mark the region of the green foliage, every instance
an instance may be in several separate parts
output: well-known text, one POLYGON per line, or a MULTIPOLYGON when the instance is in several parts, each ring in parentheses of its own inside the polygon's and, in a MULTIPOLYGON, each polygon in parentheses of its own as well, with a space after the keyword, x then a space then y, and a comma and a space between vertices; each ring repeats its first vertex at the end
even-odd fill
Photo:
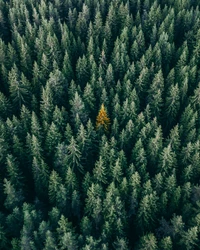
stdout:
POLYGON ((70 141, 70 143, 67 147, 67 154, 66 158, 68 166, 72 168, 72 170, 76 170, 76 171, 78 170, 82 172, 83 171, 83 167, 82 167, 80 159, 81 159, 81 151, 80 153, 79 148, 73 136, 72 137, 70 141))
POLYGON ((9 87, 10 95, 12 99, 13 105, 17 105, 16 106, 19 110, 24 102, 25 103, 27 95, 28 95, 28 91, 26 85, 22 81, 20 78, 19 72, 15 64, 9 73, 9 77, 8 75, 9 81, 9 87))
POLYGON ((96 162, 95 167, 93 171, 93 173, 95 181, 101 184, 103 184, 104 182, 104 185, 107 181, 106 174, 105 162, 104 164, 102 157, 100 156, 99 160, 96 162))
POLYGON ((49 169, 48 167, 42 159, 37 159, 35 156, 33 159, 32 168, 34 181, 35 185, 35 189, 37 194, 38 195, 42 194, 43 196, 44 197, 45 197, 48 190, 49 173, 49 169))
POLYGON ((111 250, 116 249, 144 249, 183 250, 199 248, 200 219, 200 190, 199 186, 200 170, 200 86, 199 82, 200 50, 200 1, 180 0, 175 1, 169 0, 120 0, 38 1, 18 0, 6 1, 0 0, 0 172, 0 249, 26 250, 55 249, 111 250))
POLYGON ((11 107, 11 106, 9 101, 4 94, 0 92, 0 113, 2 118, 7 118, 5 117, 9 116, 10 111, 11 107))
POLYGON ((4 204, 6 208, 7 209, 12 211, 14 208, 21 205, 24 199, 23 195, 21 190, 16 190, 14 186, 9 180, 5 179, 4 180, 4 193, 6 196, 6 198, 4 204))
POLYGON ((152 234, 148 234, 146 235, 141 237, 140 241, 137 248, 139 250, 139 249, 143 250, 141 249, 148 250, 154 250, 158 249, 157 245, 157 241, 155 236, 152 234))

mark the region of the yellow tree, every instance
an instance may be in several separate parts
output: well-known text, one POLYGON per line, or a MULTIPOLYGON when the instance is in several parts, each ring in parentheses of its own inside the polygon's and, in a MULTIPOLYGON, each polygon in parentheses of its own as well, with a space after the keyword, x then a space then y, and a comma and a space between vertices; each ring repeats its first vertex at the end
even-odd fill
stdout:
POLYGON ((110 120, 105 109, 104 103, 103 105, 102 103, 100 110, 96 119, 96 127, 98 130, 101 126, 102 127, 106 130, 108 130, 109 124, 110 124, 110 120))

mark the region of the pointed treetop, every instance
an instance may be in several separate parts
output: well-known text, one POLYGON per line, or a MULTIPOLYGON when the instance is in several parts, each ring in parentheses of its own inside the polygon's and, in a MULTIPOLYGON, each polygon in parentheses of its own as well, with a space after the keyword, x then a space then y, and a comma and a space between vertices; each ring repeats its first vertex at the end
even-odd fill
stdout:
POLYGON ((104 129, 107 130, 108 130, 108 128, 110 124, 110 119, 107 114, 104 104, 102 104, 100 110, 96 119, 96 128, 98 129, 103 126, 104 129))

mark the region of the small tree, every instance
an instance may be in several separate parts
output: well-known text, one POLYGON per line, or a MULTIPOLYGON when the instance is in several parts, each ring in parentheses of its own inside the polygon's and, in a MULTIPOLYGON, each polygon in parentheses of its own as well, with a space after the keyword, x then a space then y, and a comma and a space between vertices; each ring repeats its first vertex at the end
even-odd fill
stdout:
POLYGON ((98 115, 96 119, 96 127, 98 130, 101 126, 102 127, 106 130, 108 130, 108 128, 110 124, 110 118, 109 118, 105 109, 105 108, 104 104, 102 104, 98 115))

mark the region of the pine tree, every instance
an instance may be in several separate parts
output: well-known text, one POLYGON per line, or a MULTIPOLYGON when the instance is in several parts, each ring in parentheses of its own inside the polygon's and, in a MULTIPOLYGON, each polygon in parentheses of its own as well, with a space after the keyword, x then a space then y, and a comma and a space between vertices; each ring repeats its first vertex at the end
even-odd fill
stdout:
POLYGON ((175 86, 172 85, 169 90, 169 93, 166 98, 165 108, 165 112, 169 125, 170 126, 174 120, 175 120, 180 108, 180 95, 178 85, 177 83, 175 86))
POLYGON ((78 249, 78 247, 75 233, 71 223, 69 222, 67 218, 65 218, 62 214, 61 217, 58 223, 57 232, 58 236, 59 244, 60 249, 68 249, 66 250, 78 249))
POLYGON ((88 64, 87 59, 85 55, 83 55, 83 57, 78 59, 76 68, 77 76, 78 84, 81 86, 82 90, 85 86, 85 85, 89 79, 88 76, 88 64))
POLYGON ((7 155, 6 162, 7 164, 6 165, 9 178, 9 180, 12 184, 17 189, 21 188, 23 185, 22 181, 23 177, 22 179, 22 174, 19 168, 19 164, 13 156, 14 155, 7 155))
POLYGON ((57 126, 52 122, 47 133, 46 138, 45 144, 46 148, 46 151, 47 155, 52 156, 50 155, 54 154, 56 146, 60 143, 62 137, 61 134, 58 129, 58 126, 57 126))
POLYGON ((21 81, 18 69, 16 65, 15 64, 9 73, 9 77, 8 75, 9 81, 9 89, 10 93, 13 103, 13 105, 16 105, 16 108, 20 109, 23 103, 25 103, 27 95, 28 95, 28 91, 26 87, 22 81, 21 81))
POLYGON ((93 113, 95 106, 95 100, 94 91, 91 86, 91 84, 87 83, 84 89, 83 99, 85 104, 86 109, 90 111, 92 113, 93 113))
POLYGON ((103 127, 105 131, 106 130, 107 131, 109 127, 110 123, 110 120, 105 109, 104 104, 102 104, 98 115, 96 119, 96 128, 98 129, 103 127))
POLYGON ((13 238, 14 237, 18 238, 20 236, 20 232, 22 228, 23 224, 23 215, 21 209, 18 208, 20 207, 15 207, 12 212, 12 213, 9 214, 6 219, 6 225, 8 229, 10 234, 11 234, 13 238), (12 226, 15 225, 15 227, 12 226))
POLYGON ((105 164, 101 156, 100 156, 98 161, 95 164, 95 166, 93 170, 93 174, 94 178, 98 183, 103 184, 107 183, 106 172, 105 164))
POLYGON ((163 105, 163 97, 164 84, 164 80, 163 76, 162 71, 159 71, 155 76, 153 80, 149 90, 148 93, 148 100, 152 114, 153 115, 159 118, 160 118, 161 113, 161 109, 163 105))
POLYGON ((147 231, 152 229, 154 223, 155 223, 157 208, 157 201, 158 197, 157 197, 155 192, 153 192, 153 193, 145 195, 141 200, 139 206, 137 216, 137 222, 141 233, 143 233, 147 231))
POLYGON ((81 153, 77 144, 76 141, 72 135, 71 141, 70 139, 70 143, 67 147, 67 154, 66 159, 67 163, 72 169, 73 170, 77 171, 78 169, 81 172, 83 172, 83 168, 80 159, 81 161, 81 153))
POLYGON ((46 233, 44 246, 44 250, 52 250, 56 249, 56 241, 51 231, 48 230, 46 233))
POLYGON ((49 180, 49 198, 52 203, 52 204, 56 204, 57 195, 59 191, 59 188, 61 184, 61 179, 59 175, 58 175, 56 171, 53 170, 50 175, 49 180))
POLYGON ((115 250, 128 250, 128 248, 127 239, 125 238, 119 238, 117 237, 116 241, 113 243, 114 247, 115 250))
POLYGON ((49 78, 47 84, 51 90, 53 94, 53 103, 60 106, 64 104, 65 104, 64 98, 65 98, 64 94, 66 89, 67 89, 68 85, 64 76, 60 70, 59 69, 55 69, 54 71, 50 73, 49 78))
POLYGON ((0 92, 0 116, 5 119, 9 114, 11 109, 11 105, 10 102, 3 93, 0 92))
POLYGON ((32 169, 35 186, 36 194, 40 197, 41 194, 41 197, 45 197, 47 192, 48 192, 49 173, 49 169, 48 167, 42 159, 38 159, 35 157, 33 158, 32 169))
POLYGON ((173 244, 172 243, 171 236, 170 238, 169 236, 164 238, 160 241, 159 246, 160 248, 164 250, 172 250, 173 248, 173 244))
POLYGON ((35 112, 33 110, 31 120, 31 131, 32 135, 35 135, 41 142, 42 138, 42 130, 40 125, 39 120, 35 112))
POLYGON ((81 97, 80 96, 77 91, 76 91, 73 99, 70 100, 71 110, 72 118, 75 120, 77 116, 77 114, 83 124, 85 124, 87 120, 88 116, 85 106, 85 105, 81 97))
POLYGON ((8 239, 7 239, 4 227, 1 225, 0 226, 0 237, 1 241, 0 242, 0 246, 3 250, 3 247, 5 250, 8 246, 8 239))
MULTIPOLYGON (((40 108, 42 116, 43 123, 49 125, 51 121, 52 117, 53 109, 54 106, 53 101, 53 93, 51 88, 50 87, 49 83, 47 83, 45 87, 46 88, 42 88, 42 95, 40 108)), ((45 130, 47 130, 46 126, 45 125, 45 130)))
POLYGON ((158 249, 156 237, 151 233, 146 235, 145 235, 140 238, 140 241, 137 247, 138 250, 156 250, 158 249))
POLYGON ((92 225, 90 221, 87 216, 84 216, 81 221, 81 222, 80 226, 82 235, 86 237, 87 236, 91 235, 92 229, 92 225))
POLYGON ((112 166, 112 175, 111 175, 113 179, 114 182, 117 183, 121 183, 122 181, 122 177, 123 175, 121 163, 119 159, 119 157, 116 161, 114 166, 112 166))
POLYGON ((16 190, 14 186, 9 180, 5 179, 4 180, 4 194, 6 195, 6 199, 4 203, 4 205, 7 209, 11 211, 16 207, 21 205, 24 199, 23 195, 21 190, 16 190))
POLYGON ((198 230, 197 226, 196 226, 189 228, 186 233, 185 231, 184 233, 181 240, 180 244, 186 249, 188 250, 193 249, 194 249, 194 247, 198 245, 199 240, 198 239, 198 230))

